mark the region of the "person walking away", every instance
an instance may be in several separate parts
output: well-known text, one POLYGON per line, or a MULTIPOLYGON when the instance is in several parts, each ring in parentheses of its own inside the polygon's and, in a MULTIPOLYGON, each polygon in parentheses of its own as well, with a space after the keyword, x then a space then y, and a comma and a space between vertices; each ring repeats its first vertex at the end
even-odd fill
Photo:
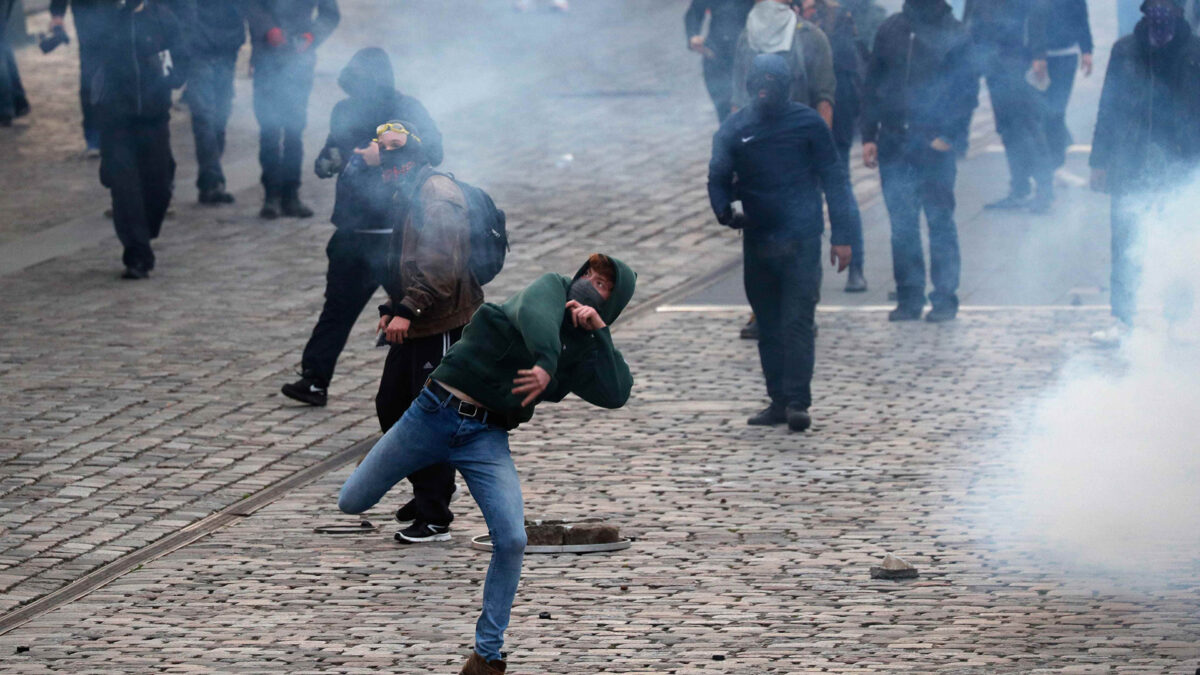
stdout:
POLYGON ((185 84, 189 55, 175 14, 158 0, 137 0, 126 3, 111 15, 111 31, 100 52, 95 80, 89 88, 94 100, 94 112, 100 132, 101 183, 111 191, 114 227, 123 247, 124 279, 145 279, 156 264, 150 242, 158 236, 172 196, 175 165, 171 150, 169 124, 173 90, 185 84))
POLYGON ((1102 346, 1116 346, 1130 332, 1136 313, 1136 299, 1142 263, 1139 257, 1147 224, 1143 220, 1156 204, 1173 193, 1186 181, 1193 180, 1200 163, 1200 39, 1191 32, 1182 12, 1182 5, 1171 0, 1146 0, 1141 7, 1143 15, 1132 34, 1118 40, 1113 46, 1103 86, 1090 159, 1092 188, 1111 194, 1111 312, 1115 320, 1111 326, 1092 335, 1093 341, 1102 346))
POLYGON ((71 10, 79 47, 80 69, 80 93, 83 131, 85 143, 84 158, 100 158, 100 128, 93 96, 91 89, 102 60, 106 42, 113 28, 113 24, 120 2, 116 0, 51 0, 50 7, 51 22, 50 31, 62 30, 67 9, 71 10))
POLYGON ((234 197, 228 192, 221 162, 225 147, 226 126, 231 113, 234 94, 234 77, 238 53, 245 40, 245 21, 240 0, 208 0, 197 3, 195 21, 190 24, 187 32, 192 59, 185 99, 190 109, 198 170, 197 185, 199 203, 212 205, 234 203, 234 197))
POLYGON ((1089 77, 1093 69, 1093 44, 1086 0, 1037 0, 1030 17, 1029 32, 1033 59, 1032 70, 1035 77, 1048 82, 1046 90, 1041 93, 1044 132, 1052 166, 1056 170, 1065 165, 1067 149, 1073 141, 1065 120, 1067 106, 1072 92, 1076 70, 1082 71, 1085 77, 1089 77))
POLYGON ((746 24, 746 17, 754 4, 754 0, 692 0, 685 15, 685 31, 689 49, 702 55, 703 73, 705 84, 716 111, 719 122, 723 122, 730 113, 733 99, 732 80, 734 57, 738 39, 746 24), (705 14, 709 16, 707 35, 701 35, 705 14))
POLYGON ((10 127, 14 119, 28 115, 31 109, 23 88, 13 50, 8 40, 6 31, 16 0, 0 0, 0 127, 10 127))
POLYGON ((340 17, 337 0, 246 0, 244 7, 251 39, 255 114, 260 126, 260 160, 265 197, 260 216, 266 220, 283 216, 299 218, 312 217, 313 211, 299 199, 303 155, 302 134, 307 122, 307 106, 313 83, 317 49, 330 35, 339 23, 340 17))
POLYGON ((987 209, 1005 210, 1027 208, 1034 213, 1047 213, 1053 204, 1053 167, 1046 141, 1040 103, 1040 95, 1028 81, 1033 59, 1027 39, 1029 14, 1034 0, 967 0, 964 11, 964 21, 968 28, 987 83, 995 119, 996 128, 1002 139, 1010 174, 1009 195, 985 205, 987 209), (1031 181, 1036 184, 1036 195, 1032 190, 1031 181))
POLYGON ((340 490, 339 506, 345 513, 360 514, 375 505, 394 484, 426 465, 447 461, 462 473, 488 526, 493 551, 484 582, 482 612, 476 624, 474 648, 461 671, 462 675, 500 675, 508 669, 502 651, 527 541, 520 482, 509 449, 509 432, 529 420, 540 402, 560 402, 569 392, 596 406, 615 410, 628 401, 634 380, 609 330, 633 295, 637 278, 633 270, 616 258, 594 253, 573 277, 546 273, 503 304, 484 303, 464 330, 462 340, 451 347, 405 415, 375 445, 340 490))
MULTIPOLYGON (((387 431, 403 416, 449 348, 460 340, 464 326, 483 301, 483 291, 470 266, 471 250, 471 228, 465 193, 450 176, 433 172, 420 149, 421 142, 415 130, 406 132, 407 122, 392 122, 381 128, 380 144, 372 144, 362 153, 368 165, 380 165, 396 185, 390 217, 392 226, 387 272, 383 283, 390 299, 380 309, 379 329, 390 344, 376 399, 376 410, 382 430, 387 431)), ((406 526, 394 536, 399 543, 410 544, 449 540, 449 528, 454 516, 448 507, 455 491, 453 466, 443 462, 426 466, 409 476, 415 497, 395 514, 397 521, 406 526)))
MULTIPOLYGON (((373 143, 379 127, 390 120, 408 120, 421 139, 420 146, 425 160, 432 166, 440 165, 443 155, 441 132, 419 100, 396 91, 391 59, 381 48, 371 47, 357 51, 339 75, 338 84, 349 96, 336 104, 331 115, 329 136, 314 164, 314 174, 323 179, 338 176, 331 222, 336 226, 325 250, 329 261, 322 312, 303 351, 300 380, 282 386, 284 396, 315 406, 326 406, 329 387, 339 356, 359 315, 385 279, 390 228, 389 217, 395 181, 386 181, 382 168, 368 166, 354 150, 373 143)), ((396 144, 408 137, 397 132, 390 137, 396 144)))
MULTIPOLYGON (((860 125, 861 95, 864 62, 860 42, 853 15, 834 0, 801 0, 798 4, 803 18, 815 24, 828 38, 831 45, 836 81, 836 105, 834 109, 832 131, 844 172, 850 176, 850 153, 853 141, 860 125)), ((853 257, 849 268, 845 291, 851 293, 867 292, 868 288, 863 271, 865 256, 863 236, 860 229, 851 242, 853 257)))
POLYGON ((859 215, 848 177, 844 172, 829 128, 813 109, 790 100, 789 88, 794 79, 787 60, 780 53, 755 56, 747 79, 754 102, 730 116, 715 134, 708 178, 708 191, 712 208, 720 224, 744 229, 745 289, 759 326, 759 353, 771 404, 747 421, 752 425, 787 424, 794 432, 810 428, 811 382, 815 358, 814 318, 821 283, 821 237, 824 230, 823 191, 832 224, 831 259, 841 272, 849 265, 852 256, 851 243, 859 215), (740 196, 746 215, 735 216, 730 205, 740 196))
POLYGON ((979 77, 970 57, 971 42, 962 24, 953 17, 949 4, 942 0, 906 0, 901 12, 889 18, 878 30, 865 83, 862 136, 864 164, 870 168, 879 168, 883 195, 890 219, 893 268, 898 304, 888 315, 890 321, 920 320, 925 307, 926 272, 920 232, 920 216, 923 209, 929 231, 932 310, 924 318, 933 323, 956 318, 961 261, 954 215, 955 203, 956 155, 966 155, 971 117, 978 103, 979 77))

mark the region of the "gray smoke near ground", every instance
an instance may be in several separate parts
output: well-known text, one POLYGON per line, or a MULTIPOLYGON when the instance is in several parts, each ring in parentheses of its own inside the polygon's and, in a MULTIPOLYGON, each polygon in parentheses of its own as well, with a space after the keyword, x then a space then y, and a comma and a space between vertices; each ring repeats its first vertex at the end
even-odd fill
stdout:
POLYGON ((1064 369, 1060 385, 1037 407, 1032 438, 1019 457, 1019 492, 1012 505, 1029 538, 1045 546, 1045 552, 1074 566, 1122 574, 1137 572, 1140 580, 1193 581, 1200 554, 1200 314, 1194 310, 1194 298, 1200 296, 1200 232, 1194 215, 1200 211, 1200 174, 1166 196, 1144 198, 1139 222, 1145 235, 1137 254, 1145 263, 1138 299, 1139 312, 1134 330, 1112 359, 1096 353, 1080 355, 1064 369))

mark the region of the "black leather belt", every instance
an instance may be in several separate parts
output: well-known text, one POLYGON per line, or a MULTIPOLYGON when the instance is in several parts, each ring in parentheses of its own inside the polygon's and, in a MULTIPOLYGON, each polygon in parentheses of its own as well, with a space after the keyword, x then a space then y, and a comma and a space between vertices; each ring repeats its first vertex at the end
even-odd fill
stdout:
POLYGON ((508 430, 513 428, 509 425, 507 416, 492 411, 467 401, 463 400, 449 391, 430 377, 425 385, 443 405, 456 411, 459 415, 508 430))

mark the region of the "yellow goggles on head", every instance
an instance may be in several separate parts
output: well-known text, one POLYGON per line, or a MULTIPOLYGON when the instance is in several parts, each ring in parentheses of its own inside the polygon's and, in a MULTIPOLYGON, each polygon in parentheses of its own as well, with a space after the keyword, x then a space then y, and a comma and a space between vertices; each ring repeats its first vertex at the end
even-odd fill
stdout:
POLYGON ((397 122, 388 122, 381 125, 376 128, 376 135, 374 139, 377 143, 383 134, 390 131, 412 136, 418 143, 422 142, 419 136, 409 130, 403 125, 397 122))

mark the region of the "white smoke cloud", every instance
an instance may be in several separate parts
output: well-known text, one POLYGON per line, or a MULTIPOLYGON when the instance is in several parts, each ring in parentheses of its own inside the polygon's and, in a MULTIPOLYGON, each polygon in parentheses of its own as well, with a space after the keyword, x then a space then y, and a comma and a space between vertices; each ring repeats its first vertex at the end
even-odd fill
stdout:
POLYGON ((1061 385, 1037 408, 1032 439, 1021 455, 1019 511, 1031 537, 1068 562, 1120 573, 1149 571, 1165 580, 1200 565, 1200 318, 1193 308, 1193 299, 1200 296, 1200 233, 1196 214, 1200 212, 1200 176, 1165 197, 1146 199, 1140 210, 1143 238, 1137 250, 1144 264, 1135 329, 1117 352, 1082 354, 1064 369, 1061 385))

